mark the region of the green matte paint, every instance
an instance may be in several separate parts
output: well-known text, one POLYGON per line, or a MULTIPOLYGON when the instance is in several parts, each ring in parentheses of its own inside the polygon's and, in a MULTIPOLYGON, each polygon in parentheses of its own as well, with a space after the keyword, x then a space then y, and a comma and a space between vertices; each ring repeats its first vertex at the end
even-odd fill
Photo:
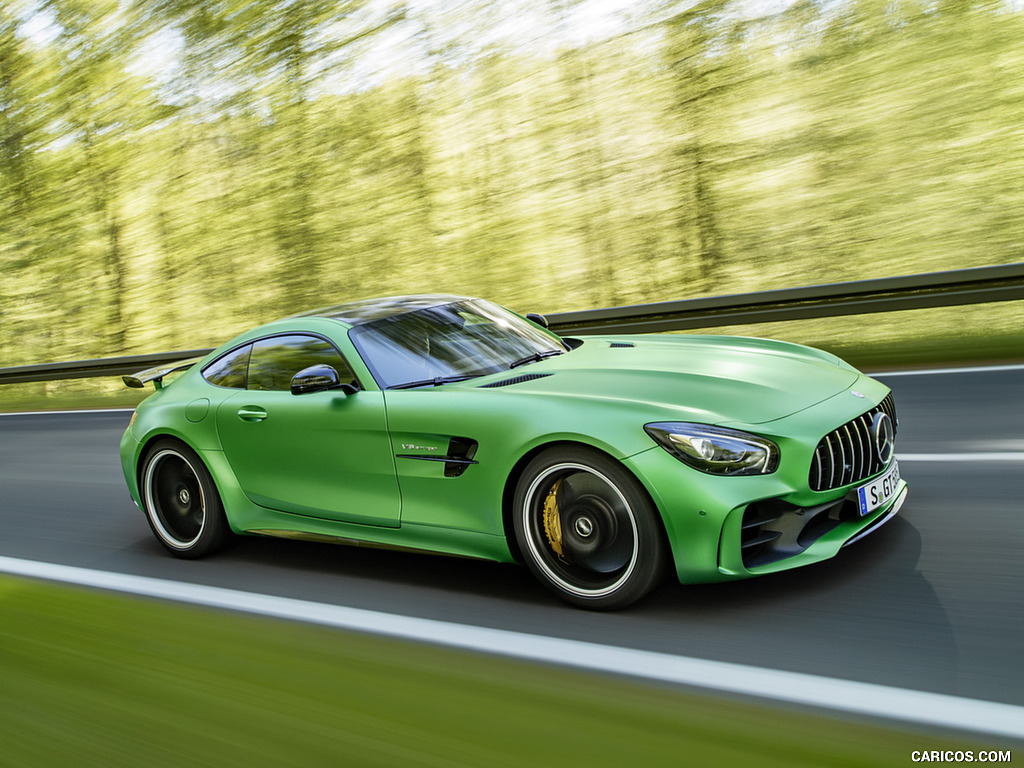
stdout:
POLYGON ((506 541, 508 502, 524 459, 553 444, 582 444, 598 449, 623 463, 645 487, 663 520, 679 580, 685 583, 730 579, 789 568, 833 556, 843 544, 888 510, 892 502, 863 518, 845 522, 797 555, 750 571, 742 566, 739 547, 742 513, 750 502, 776 498, 804 507, 844 497, 853 485, 818 494, 808 488, 808 467, 820 437, 878 404, 890 391, 829 353, 785 342, 716 336, 589 336, 571 352, 509 371, 437 387, 381 391, 353 347, 345 323, 326 317, 299 317, 270 324, 238 336, 144 401, 121 443, 122 462, 130 493, 140 503, 137 470, 147 445, 164 435, 179 438, 197 451, 215 479, 231 528, 238 533, 332 539, 509 561, 516 546, 506 541), (201 377, 203 365, 242 343, 280 332, 313 332, 334 342, 364 389, 352 395, 331 391, 295 396, 287 392, 228 389, 212 385, 201 377), (715 477, 688 467, 655 443, 643 425, 667 421, 699 422, 747 431, 774 440, 782 451, 779 467, 773 474, 748 477, 715 477), (478 443, 474 461, 457 477, 445 477, 445 463, 408 457, 445 457, 452 437, 478 443), (507 387, 482 387, 526 374, 551 374, 507 387), (612 340, 634 346, 611 348, 612 340))
POLYGON ((311 517, 393 527, 399 524, 400 500, 394 462, 385 422, 382 392, 360 392, 356 397, 333 391, 296 396, 286 391, 262 391, 238 390, 219 405, 216 416, 217 428, 225 452, 231 457, 235 477, 247 497, 261 506, 311 517), (260 421, 246 421, 238 415, 247 408, 256 408, 267 417, 260 421))

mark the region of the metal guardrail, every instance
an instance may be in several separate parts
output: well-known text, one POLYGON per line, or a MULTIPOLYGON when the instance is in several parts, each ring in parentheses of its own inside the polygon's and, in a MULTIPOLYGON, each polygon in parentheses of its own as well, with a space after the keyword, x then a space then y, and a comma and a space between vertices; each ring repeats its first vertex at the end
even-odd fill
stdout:
POLYGON ((563 334, 612 333, 650 333, 749 323, 796 320, 1024 299, 1024 262, 1004 265, 761 292, 565 313, 549 316, 552 328, 563 334))
POLYGON ((48 381, 63 379, 117 376, 134 373, 144 369, 186 359, 205 356, 211 349, 145 354, 112 358, 39 364, 5 368, 0 368, 0 384, 22 383, 48 381))
MULTIPOLYGON (((784 321, 1024 299, 1024 262, 1011 264, 760 292, 553 314, 547 316, 551 329, 561 334, 632 333, 651 333, 748 323, 784 321)), ((0 384, 125 375, 146 368, 206 355, 210 349, 184 351, 0 368, 0 384)))

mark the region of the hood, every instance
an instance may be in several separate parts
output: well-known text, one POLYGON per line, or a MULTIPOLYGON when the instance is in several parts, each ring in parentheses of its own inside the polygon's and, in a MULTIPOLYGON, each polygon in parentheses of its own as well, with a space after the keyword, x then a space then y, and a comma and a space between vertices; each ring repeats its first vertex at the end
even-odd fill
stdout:
MULTIPOLYGON (((530 379, 511 386, 516 391, 635 402, 666 409, 666 419, 754 424, 773 421, 810 407, 851 387, 861 374, 833 355, 791 343, 739 337, 682 335, 678 336, 587 336, 582 345, 571 352, 517 369, 516 374, 530 379)), ((507 374, 493 377, 495 382, 510 378, 507 374)))

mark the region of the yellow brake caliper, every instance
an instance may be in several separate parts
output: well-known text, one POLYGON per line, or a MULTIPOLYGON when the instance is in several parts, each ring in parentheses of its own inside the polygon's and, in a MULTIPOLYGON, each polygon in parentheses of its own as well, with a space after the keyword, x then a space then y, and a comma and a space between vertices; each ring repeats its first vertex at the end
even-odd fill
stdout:
POLYGON ((544 502, 543 516, 545 533, 552 549, 559 558, 564 560, 562 544, 562 534, 557 499, 557 493, 563 480, 559 479, 551 488, 544 502))

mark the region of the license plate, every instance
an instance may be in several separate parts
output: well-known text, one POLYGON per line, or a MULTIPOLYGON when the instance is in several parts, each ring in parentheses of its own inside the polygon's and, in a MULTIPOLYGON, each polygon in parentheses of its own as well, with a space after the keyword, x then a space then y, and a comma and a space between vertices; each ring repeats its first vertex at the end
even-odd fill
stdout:
POLYGON ((894 461, 890 468, 884 474, 873 481, 857 489, 860 516, 866 515, 883 505, 895 495, 900 479, 898 464, 894 461))

